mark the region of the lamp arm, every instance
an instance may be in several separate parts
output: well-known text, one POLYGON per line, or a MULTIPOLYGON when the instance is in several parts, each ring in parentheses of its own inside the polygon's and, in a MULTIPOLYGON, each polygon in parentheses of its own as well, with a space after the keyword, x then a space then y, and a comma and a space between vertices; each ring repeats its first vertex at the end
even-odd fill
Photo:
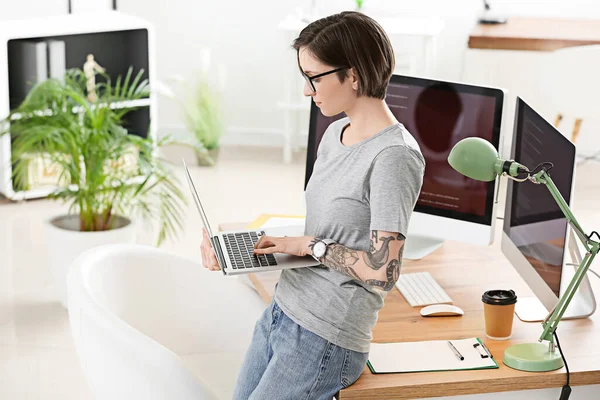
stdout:
POLYGON ((571 227, 586 249, 586 254, 580 266, 576 271, 575 275, 564 293, 560 298, 556 306, 549 317, 543 323, 544 329, 539 341, 546 340, 553 343, 553 335, 570 302, 574 296, 592 262, 599 251, 600 247, 600 243, 592 240, 590 236, 585 235, 583 230, 573 214, 570 208, 547 172, 544 170, 534 176, 536 182, 545 184, 562 211, 571 227))
POLYGON ((548 189, 569 223, 578 237, 582 242, 587 251, 591 250, 588 236, 584 232, 582 228, 576 219, 567 203, 547 172, 544 170, 534 176, 534 181, 545 184, 548 189))

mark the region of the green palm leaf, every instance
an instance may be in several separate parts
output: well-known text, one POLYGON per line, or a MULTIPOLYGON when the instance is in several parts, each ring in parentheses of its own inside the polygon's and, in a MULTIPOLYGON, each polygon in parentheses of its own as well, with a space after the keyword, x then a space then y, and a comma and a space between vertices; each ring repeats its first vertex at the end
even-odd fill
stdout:
POLYGON ((143 78, 143 69, 134 75, 130 67, 125 77, 118 76, 114 86, 108 74, 100 74, 105 81, 96 85, 97 102, 92 103, 87 99, 85 74, 79 69, 68 70, 63 81, 50 79, 35 86, 20 105, 3 121, 1 135, 12 135, 13 179, 18 188, 26 188, 31 184, 29 170, 34 165, 58 169, 61 183, 49 197, 69 204, 69 213, 79 214, 81 231, 96 231, 110 229, 115 215, 137 216, 159 224, 156 244, 160 245, 165 239, 174 239, 183 227, 186 201, 179 182, 156 154, 157 148, 168 141, 130 135, 122 126, 124 117, 135 108, 130 101, 148 98, 150 91, 148 80, 143 78))

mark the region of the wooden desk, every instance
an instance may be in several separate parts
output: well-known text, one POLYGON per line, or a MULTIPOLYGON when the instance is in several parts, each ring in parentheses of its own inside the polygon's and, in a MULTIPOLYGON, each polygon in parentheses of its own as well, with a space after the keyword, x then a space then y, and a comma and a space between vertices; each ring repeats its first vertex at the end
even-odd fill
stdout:
POLYGON ((547 18, 517 17, 510 17, 506 24, 492 25, 476 25, 470 35, 468 45, 470 49, 520 50, 539 51, 551 51, 568 47, 596 44, 600 44, 600 20, 551 19, 547 18))
MULTIPOLYGON (((407 399, 474 394, 561 387, 566 381, 565 369, 544 373, 531 373, 514 370, 501 363, 504 350, 512 344, 537 341, 542 331, 541 323, 523 323, 515 317, 512 339, 507 341, 494 341, 486 339, 481 295, 484 291, 492 289, 514 289, 519 297, 531 296, 531 292, 500 251, 500 224, 498 224, 495 244, 489 247, 473 246, 458 242, 446 242, 443 247, 425 259, 418 261, 404 260, 401 273, 428 271, 441 284, 457 306, 464 310, 464 316, 457 318, 424 318, 419 315, 419 308, 411 308, 396 288, 387 295, 373 332, 373 342, 392 342, 455 339, 479 337, 486 343, 499 365, 500 369, 488 370, 438 372, 373 375, 367 367, 357 382, 339 393, 339 399, 407 399)), ((597 313, 589 319, 561 322, 557 330, 571 373, 571 386, 600 383, 600 327, 597 313)), ((250 274, 250 278, 265 301, 270 302, 279 273, 250 274)), ((221 230, 240 229, 247 224, 222 224, 221 230)), ((592 284, 598 287, 597 282, 592 279, 592 284)))

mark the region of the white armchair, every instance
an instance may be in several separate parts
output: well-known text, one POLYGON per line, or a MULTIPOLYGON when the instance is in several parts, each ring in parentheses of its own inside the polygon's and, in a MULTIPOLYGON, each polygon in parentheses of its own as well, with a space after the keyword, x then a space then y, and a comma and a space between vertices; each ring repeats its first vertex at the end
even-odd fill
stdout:
POLYGON ((265 306, 256 292, 238 279, 207 271, 198 263, 151 247, 136 245, 107 245, 90 250, 78 258, 71 267, 68 278, 68 306, 73 336, 80 361, 95 397, 100 400, 138 399, 153 400, 171 398, 181 400, 231 398, 235 381, 256 322, 265 306))

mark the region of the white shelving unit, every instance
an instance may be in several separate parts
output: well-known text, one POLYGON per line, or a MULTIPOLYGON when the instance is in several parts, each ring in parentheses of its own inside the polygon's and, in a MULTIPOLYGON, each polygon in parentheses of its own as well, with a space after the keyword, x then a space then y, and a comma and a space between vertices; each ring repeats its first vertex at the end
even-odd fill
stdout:
MULTIPOLYGON (((114 80, 119 75, 125 76, 129 67, 133 67, 133 73, 137 73, 141 68, 145 71, 143 77, 149 79, 151 88, 154 87, 155 56, 154 51, 155 47, 154 30, 150 23, 140 18, 113 11, 81 13, 24 20, 0 22, 0 120, 5 119, 23 100, 26 94, 14 88, 23 87, 25 82, 18 82, 22 75, 15 57, 23 43, 29 43, 56 40, 63 41, 65 45, 65 69, 82 68, 88 54, 94 54, 96 61, 106 69, 106 73, 114 80)), ((128 103, 114 103, 109 106, 115 108, 134 105, 139 108, 127 114, 126 128, 133 134, 145 137, 149 135, 156 139, 157 114, 156 97, 152 92, 150 98, 128 103)), ((51 187, 42 187, 25 191, 15 191, 12 180, 11 139, 9 135, 5 135, 0 138, 0 193, 13 200, 38 198, 46 196, 55 189, 51 187)))

